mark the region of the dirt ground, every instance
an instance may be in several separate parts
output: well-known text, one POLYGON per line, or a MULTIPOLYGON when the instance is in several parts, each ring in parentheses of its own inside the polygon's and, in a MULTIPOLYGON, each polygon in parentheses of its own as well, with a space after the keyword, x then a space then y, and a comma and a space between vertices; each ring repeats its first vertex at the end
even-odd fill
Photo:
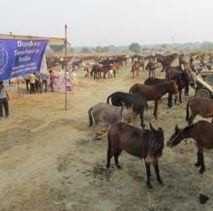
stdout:
MULTIPOLYGON (((0 211, 129 211, 141 211, 145 210, 172 211, 213 211, 213 191, 212 187, 213 175, 213 164, 211 152, 205 152, 207 172, 202 179, 194 165, 196 156, 196 147, 189 141, 187 145, 183 143, 172 149, 165 147, 163 155, 160 161, 160 168, 164 186, 160 186, 156 181, 153 173, 153 190, 149 191, 145 183, 146 178, 142 161, 124 152, 120 157, 120 161, 123 168, 120 170, 116 169, 113 162, 109 170, 105 169, 107 143, 106 138, 101 141, 93 141, 92 136, 92 129, 88 127, 88 117, 87 112, 89 107, 99 102, 105 102, 108 95, 115 91, 127 91, 133 83, 143 81, 146 74, 141 75, 136 79, 132 79, 128 69, 123 68, 116 79, 94 81, 84 77, 82 72, 79 77, 78 82, 73 93, 68 95, 68 110, 64 111, 64 94, 58 93, 47 93, 31 95, 27 94, 19 95, 10 91, 11 98, 10 107, 11 114, 9 119, 0 120, 0 211), (200 191, 211 198, 205 205, 199 204, 198 197, 200 191)), ((145 113, 145 123, 152 121, 154 127, 161 127, 165 130, 166 141, 173 132, 175 125, 185 126, 185 103, 167 110, 166 102, 162 102, 159 107, 159 120, 154 120, 150 111, 145 113)), ((154 107, 149 103, 151 112, 154 107)), ((188 99, 184 98, 184 103, 188 99)))

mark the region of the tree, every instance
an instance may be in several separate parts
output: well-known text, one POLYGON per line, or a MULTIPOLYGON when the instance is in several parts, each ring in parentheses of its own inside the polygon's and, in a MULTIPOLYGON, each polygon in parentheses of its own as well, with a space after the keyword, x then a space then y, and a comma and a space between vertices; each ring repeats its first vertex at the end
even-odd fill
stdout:
POLYGON ((105 53, 109 51, 109 47, 108 46, 100 47, 102 46, 98 46, 95 48, 95 52, 98 53, 105 53))
POLYGON ((64 47, 64 45, 50 45, 50 47, 53 51, 58 52, 63 51, 64 47))
POLYGON ((90 53, 90 48, 87 47, 83 47, 81 50, 82 53, 90 53))
POLYGON ((129 50, 135 53, 139 54, 141 51, 141 47, 138 43, 134 42, 129 45, 129 50))
POLYGON ((210 42, 204 41, 206 42, 202 42, 200 46, 201 49, 208 50, 212 50, 213 48, 213 43, 211 42, 210 42))
POLYGON ((163 44, 160 46, 162 49, 166 49, 168 47, 167 44, 163 44))

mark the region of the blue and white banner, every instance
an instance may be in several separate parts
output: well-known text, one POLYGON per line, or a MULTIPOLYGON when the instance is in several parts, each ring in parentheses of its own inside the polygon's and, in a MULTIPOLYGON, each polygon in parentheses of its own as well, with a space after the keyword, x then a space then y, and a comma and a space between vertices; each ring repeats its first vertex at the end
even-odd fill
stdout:
POLYGON ((38 72, 40 71, 42 60, 48 40, 20 40, 4 39, 0 39, 0 80, 5 80, 16 77, 23 76, 29 73, 38 72))

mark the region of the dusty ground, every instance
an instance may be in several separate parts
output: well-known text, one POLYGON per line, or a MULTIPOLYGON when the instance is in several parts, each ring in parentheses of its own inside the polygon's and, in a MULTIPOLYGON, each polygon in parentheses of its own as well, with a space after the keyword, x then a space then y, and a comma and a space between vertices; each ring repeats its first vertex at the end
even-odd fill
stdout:
MULTIPOLYGON (((99 142, 92 140, 92 130, 88 126, 88 120, 87 111, 90 106, 100 102, 105 102, 107 96, 114 91, 127 91, 132 84, 144 80, 145 74, 137 79, 131 79, 129 71, 123 69, 115 79, 102 80, 95 82, 91 79, 84 79, 83 73, 75 90, 68 98, 68 110, 64 112, 64 94, 50 93, 32 95, 24 94, 20 96, 11 93, 10 105, 11 115, 9 119, 1 120, 0 125, 0 211, 79 211, 83 210, 94 211, 118 211, 149 210, 149 197, 154 210, 196 211, 205 210, 209 211, 213 210, 213 198, 212 183, 213 179, 212 158, 210 153, 205 154, 207 170, 203 185, 201 185, 201 178, 194 166, 196 150, 195 146, 190 143, 186 145, 182 144, 172 150, 165 147, 164 153, 160 161, 161 174, 165 184, 161 186, 153 179, 154 189, 149 192, 145 184, 145 174, 142 161, 123 152, 120 158, 123 169, 118 171, 113 164, 110 170, 105 169, 107 143, 105 139, 99 142), (206 205, 200 205, 197 198, 201 188, 211 198, 206 205)), ((145 115, 145 123, 151 119, 155 127, 161 126, 165 130, 166 140, 170 136, 177 122, 180 126, 185 126, 185 103, 167 110, 166 104, 162 103, 159 107, 159 118, 156 122, 148 111, 145 115)))

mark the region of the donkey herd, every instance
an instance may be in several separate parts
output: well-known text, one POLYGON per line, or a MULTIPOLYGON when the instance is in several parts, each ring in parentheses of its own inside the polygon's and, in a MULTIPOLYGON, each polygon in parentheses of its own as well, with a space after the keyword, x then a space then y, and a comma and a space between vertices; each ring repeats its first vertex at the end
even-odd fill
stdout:
MULTIPOLYGON (((162 64, 165 75, 165 79, 155 78, 155 74, 149 74, 150 77, 142 83, 134 83, 129 89, 129 93, 125 92, 114 92, 108 96, 105 103, 99 103, 91 107, 88 112, 89 116, 89 126, 93 126, 93 133, 96 139, 100 139, 98 129, 105 127, 105 131, 107 130, 108 145, 107 154, 107 159, 106 168, 110 167, 111 158, 114 157, 115 165, 120 169, 119 156, 123 150, 132 155, 144 159, 147 179, 146 183, 148 188, 152 188, 150 181, 151 172, 150 165, 153 165, 156 175, 157 180, 160 184, 164 184, 160 176, 160 172, 158 164, 158 160, 162 155, 165 143, 164 130, 160 127, 155 129, 150 121, 148 130, 145 125, 144 120, 144 112, 146 112, 148 105, 147 101, 154 101, 154 109, 153 114, 156 120, 158 117, 158 105, 164 95, 168 93, 168 107, 172 107, 174 101, 175 105, 179 95, 179 102, 182 103, 181 94, 183 89, 188 96, 189 86, 196 87, 195 75, 189 63, 185 61, 179 56, 179 66, 172 67, 171 63, 178 55, 172 54, 163 59, 160 55, 156 55, 158 62, 162 64), (134 126, 133 116, 134 120, 139 114, 140 120, 141 128, 134 126), (176 97, 173 102, 173 95, 176 97)), ((174 132, 167 141, 166 145, 171 148, 177 145, 183 140, 191 138, 195 141, 197 148, 197 160, 194 166, 200 167, 199 171, 201 174, 205 172, 205 165, 203 152, 204 148, 209 149, 213 149, 213 99, 194 97, 190 97, 187 103, 186 110, 186 120, 188 125, 184 128, 180 128, 176 125, 174 132), (212 122, 202 120, 194 124, 193 121, 197 115, 206 118, 212 118, 212 122)), ((155 62, 151 56, 147 65, 152 66, 155 62)))

